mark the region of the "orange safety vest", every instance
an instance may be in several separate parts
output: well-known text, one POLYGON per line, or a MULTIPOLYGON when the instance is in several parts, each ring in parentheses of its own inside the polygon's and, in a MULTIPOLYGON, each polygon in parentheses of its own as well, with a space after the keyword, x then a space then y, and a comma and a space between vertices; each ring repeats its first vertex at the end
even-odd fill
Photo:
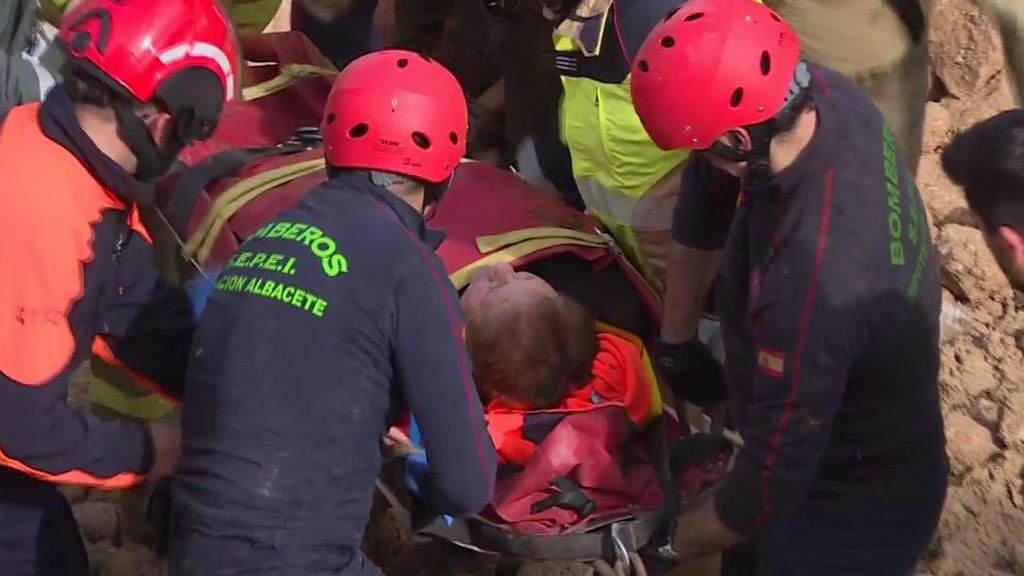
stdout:
MULTIPOLYGON (((87 274, 95 262, 105 263, 112 255, 95 252, 96 246, 114 243, 97 244, 105 212, 127 212, 127 228, 150 241, 137 211, 99 183, 75 155, 42 133, 39 121, 40 103, 31 103, 9 110, 0 129, 0 173, 5 181, 0 188, 0 239, 6 252, 0 263, 0 373, 17 383, 32 388, 56 387, 58 394, 65 393, 69 374, 90 351, 113 365, 121 365, 103 338, 93 336, 100 321, 96 306, 108 296, 95 291, 116 289, 110 278, 87 274)), ((0 465, 48 482, 84 484, 111 489, 128 487, 143 480, 143 475, 127 471, 102 478, 91 471, 74 469, 51 473, 22 460, 23 456, 5 453, 0 445, 0 465)), ((36 401, 49 393, 32 394, 21 400, 36 401)), ((7 405, 6 410, 24 410, 32 405, 7 405)), ((46 430, 58 436, 61 430, 46 430)))

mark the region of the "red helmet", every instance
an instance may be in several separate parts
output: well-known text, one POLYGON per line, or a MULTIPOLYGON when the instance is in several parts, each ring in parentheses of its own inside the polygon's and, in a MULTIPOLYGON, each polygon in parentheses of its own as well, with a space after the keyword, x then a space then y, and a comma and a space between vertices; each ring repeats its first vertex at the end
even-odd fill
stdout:
POLYGON ((800 42, 796 32, 771 9, 753 0, 690 0, 672 13, 651 32, 640 49, 634 62, 631 79, 631 92, 635 110, 653 141, 663 149, 691 148, 705 150, 730 129, 761 123, 773 117, 784 107, 800 57, 800 42))
POLYGON ((327 102, 322 127, 326 161, 332 167, 379 170, 413 177, 431 183, 442 183, 450 177, 466 151, 468 116, 466 99, 458 81, 445 67, 425 56, 409 51, 388 49, 371 53, 352 61, 335 80, 327 102))
POLYGON ((81 71, 104 82, 113 88, 140 102, 163 101, 173 111, 185 107, 193 109, 193 113, 215 123, 224 103, 232 100, 240 94, 240 57, 234 29, 217 0, 82 0, 62 20, 59 36, 67 48, 72 62, 81 71))

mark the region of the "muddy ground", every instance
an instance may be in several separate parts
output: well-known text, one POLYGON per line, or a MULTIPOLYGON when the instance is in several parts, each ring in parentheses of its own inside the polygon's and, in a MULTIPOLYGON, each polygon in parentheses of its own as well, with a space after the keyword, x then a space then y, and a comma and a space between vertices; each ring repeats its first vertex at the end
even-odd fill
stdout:
MULTIPOLYGON (((1024 382, 1024 316, 1019 298, 1005 283, 958 191, 942 175, 937 155, 955 132, 1014 104, 1008 86, 1003 80, 1003 62, 995 29, 969 0, 939 0, 932 26, 932 57, 936 80, 928 110, 925 147, 918 181, 929 208, 937 250, 941 259, 946 296, 943 365, 940 380, 952 465, 951 487, 939 534, 920 567, 920 575, 941 576, 1024 575, 1024 382)), ((105 493, 68 490, 90 548, 95 574, 105 576, 147 576, 160 574, 160 566, 149 546, 151 534, 142 521, 143 499, 139 493, 105 493)), ((389 514, 379 515, 368 532, 367 547, 373 557, 397 574, 420 573, 480 575, 493 573, 493 562, 432 544, 414 544, 401 537, 401 528, 389 514), (415 559, 412 567, 400 559, 415 559)), ((563 566, 547 566, 529 572, 549 576, 586 573, 563 566)))

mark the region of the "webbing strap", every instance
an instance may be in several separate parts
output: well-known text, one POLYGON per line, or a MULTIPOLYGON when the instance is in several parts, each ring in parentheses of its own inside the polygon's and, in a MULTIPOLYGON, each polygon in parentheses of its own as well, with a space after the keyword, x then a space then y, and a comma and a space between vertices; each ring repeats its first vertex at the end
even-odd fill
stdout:
POLYGON ((218 197, 191 237, 187 241, 182 251, 186 258, 195 258, 202 266, 211 252, 222 228, 234 214, 252 200, 265 192, 305 176, 324 170, 326 161, 320 158, 278 167, 242 180, 231 187, 218 197))
POLYGON ((536 514, 555 507, 571 510, 581 517, 588 517, 596 511, 596 503, 584 493, 581 487, 565 476, 557 476, 548 484, 559 491, 531 505, 530 514, 536 514))
POLYGON ((527 240, 490 253, 450 274, 450 278, 456 290, 460 290, 468 285, 475 272, 481 268, 500 263, 512 263, 528 255, 550 247, 573 245, 588 247, 607 248, 607 244, 602 241, 590 241, 579 239, 563 237, 547 237, 527 240))
POLYGON ((162 418, 173 411, 174 407, 158 395, 150 393, 134 397, 124 390, 119 389, 98 376, 94 375, 88 383, 88 390, 90 401, 98 405, 120 414, 141 420, 150 421, 162 418))
POLYGON ((465 547, 533 561, 576 562, 616 558, 615 533, 626 552, 637 552, 651 541, 659 528, 660 516, 654 513, 642 512, 631 518, 610 522, 582 533, 555 535, 535 535, 518 533, 503 527, 478 518, 457 520, 450 526, 440 518, 416 532, 421 535, 435 536, 465 547))
POLYGON ((287 151, 280 147, 264 147, 227 150, 207 158, 194 166, 177 169, 179 175, 170 195, 170 203, 162 210, 165 217, 175 230, 186 230, 201 196, 209 185, 215 181, 233 174, 251 162, 287 151))
POLYGON ((269 96, 293 85, 298 79, 316 76, 333 76, 338 74, 338 70, 307 64, 288 64, 281 67, 280 73, 275 77, 263 82, 247 87, 242 90, 243 99, 248 102, 269 96))
POLYGON ((532 227, 495 235, 480 236, 476 240, 477 249, 482 253, 486 254, 500 250, 528 240, 542 239, 556 239, 575 240, 585 244, 604 245, 606 241, 600 235, 587 233, 560 227, 532 227))

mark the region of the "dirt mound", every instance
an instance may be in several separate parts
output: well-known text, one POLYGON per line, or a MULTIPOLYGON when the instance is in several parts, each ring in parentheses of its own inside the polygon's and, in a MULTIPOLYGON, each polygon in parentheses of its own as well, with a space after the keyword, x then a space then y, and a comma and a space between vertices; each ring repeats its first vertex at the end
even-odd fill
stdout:
POLYGON ((1024 358, 1020 342, 1024 321, 1015 294, 1003 278, 959 192, 942 174, 938 154, 956 132, 1013 105, 1010 88, 1004 80, 1003 59, 996 28, 974 3, 966 0, 940 0, 933 15, 931 54, 936 84, 933 93, 936 101, 930 104, 919 182, 934 225, 936 248, 942 264, 942 282, 947 291, 945 316, 950 336, 944 345, 940 384, 945 412, 952 476, 946 507, 937 538, 921 567, 921 573, 939 576, 1024 574, 1024 549, 1019 536, 1024 533, 1024 493, 1021 486, 1024 467, 1024 358))
MULTIPOLYGON (((1024 391, 1024 316, 1017 296, 1002 278, 959 191, 942 175, 938 155, 953 135, 980 120, 1013 106, 1009 85, 1005 82, 999 37, 989 18, 970 0, 935 0, 930 44, 934 71, 933 102, 928 106, 925 143, 918 181, 928 207, 944 285, 943 344, 940 384, 946 420, 952 476, 947 505, 934 543, 922 563, 919 575, 945 576, 1024 575, 1024 391)), ((79 489, 68 489, 98 576, 158 576, 162 570, 152 549, 153 532, 142 520, 146 493, 139 491, 109 494, 79 489)), ((464 576, 493 575, 496 563, 435 542, 410 541, 400 519, 384 511, 376 514, 367 534, 366 551, 394 574, 458 574, 464 576)), ((586 574, 577 567, 551 565, 533 567, 528 573, 548 576, 586 574)))

